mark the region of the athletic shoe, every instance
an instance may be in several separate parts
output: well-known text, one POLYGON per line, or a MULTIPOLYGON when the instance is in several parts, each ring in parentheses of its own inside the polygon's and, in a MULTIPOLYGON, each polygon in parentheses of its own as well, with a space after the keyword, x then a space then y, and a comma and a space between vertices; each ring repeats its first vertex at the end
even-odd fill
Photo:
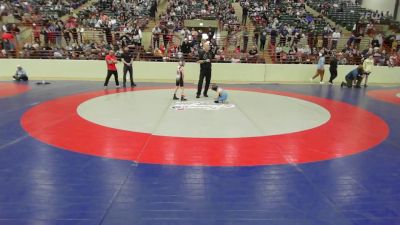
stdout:
POLYGON ((313 82, 313 78, 308 79, 311 81, 309 82, 313 82))
POLYGON ((365 89, 367 87, 369 86, 366 84, 364 84, 365 89))
POLYGON ((185 99, 184 96, 181 96, 181 99, 179 100, 183 101, 187 101, 186 97, 185 99))
POLYGON ((321 80, 320 84, 324 84, 323 80, 322 82, 321 80))
POLYGON ((120 85, 116 85, 116 88, 119 89, 120 87, 120 85))
POLYGON ((214 103, 219 103, 219 101, 214 101, 214 103))
POLYGON ((334 85, 333 82, 329 82, 329 85, 334 85))
POLYGON ((343 81, 340 86, 342 88, 345 84, 343 81))
POLYGON ((206 94, 202 95, 205 97, 208 97, 208 95, 206 94))
POLYGON ((355 88, 361 88, 361 86, 357 85, 355 86, 353 87, 355 88))
POLYGON ((179 100, 179 97, 178 99, 174 93, 173 100, 179 100))
POLYGON ((132 86, 130 87, 133 87, 138 86, 134 83, 130 85, 132 86))
POLYGON ((108 87, 109 86, 104 86, 104 89, 107 89, 108 87))
POLYGON ((200 98, 200 95, 196 95, 196 98, 200 98))

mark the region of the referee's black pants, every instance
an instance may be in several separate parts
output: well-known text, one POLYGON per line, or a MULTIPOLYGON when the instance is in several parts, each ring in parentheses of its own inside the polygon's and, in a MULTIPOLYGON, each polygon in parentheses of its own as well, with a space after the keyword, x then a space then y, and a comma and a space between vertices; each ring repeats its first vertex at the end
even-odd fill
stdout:
POLYGON ((117 70, 113 71, 114 70, 108 70, 107 72, 107 76, 105 81, 104 86, 108 86, 109 79, 110 79, 113 74, 114 76, 116 85, 119 86, 118 75, 118 74, 117 70))
POLYGON ((206 95, 208 91, 211 79, 211 68, 209 69, 201 69, 200 72, 199 80, 198 85, 197 96, 200 96, 203 84, 204 78, 206 82, 203 94, 206 95))
POLYGON ((329 69, 330 73, 330 77, 329 82, 332 83, 333 83, 333 81, 337 76, 337 69, 329 69))
POLYGON ((129 71, 130 82, 131 80, 131 85, 133 85, 134 84, 133 79, 133 68, 132 66, 128 66, 124 65, 123 72, 123 83, 125 86, 126 82, 126 76, 129 71))

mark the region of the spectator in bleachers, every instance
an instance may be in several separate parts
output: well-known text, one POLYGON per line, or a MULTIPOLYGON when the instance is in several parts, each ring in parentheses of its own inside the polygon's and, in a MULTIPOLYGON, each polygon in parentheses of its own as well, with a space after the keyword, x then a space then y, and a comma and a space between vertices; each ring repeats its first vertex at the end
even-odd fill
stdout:
POLYGON ((157 48, 155 47, 159 48, 160 40, 160 38, 162 31, 159 25, 156 25, 152 30, 152 35, 153 45, 153 49, 157 48))
POLYGON ((225 47, 223 47, 219 49, 216 52, 215 59, 219 61, 220 62, 224 62, 226 58, 225 58, 226 56, 225 47))
MULTIPOLYGON (((266 42, 267 40, 267 32, 264 28, 260 33, 260 51, 264 51, 266 42)), ((274 38, 272 37, 273 35, 271 31, 271 43, 273 43, 272 39, 274 38)))
POLYGON ((242 25, 246 25, 247 21, 248 14, 249 12, 249 5, 248 1, 247 1, 243 3, 242 6, 242 25))
POLYGON ((154 19, 152 20, 155 21, 155 20, 157 9, 157 1, 154 1, 151 6, 150 11, 150 18, 154 19))
POLYGON ((247 61, 250 63, 255 63, 257 62, 258 54, 257 46, 253 45, 253 47, 249 50, 248 55, 247 61))
POLYGON ((7 51, 14 50, 15 48, 15 37, 12 33, 11 31, 7 30, 2 34, 2 46, 3 44, 2 48, 7 51))
POLYGON ((333 33, 332 34, 332 40, 331 49, 335 49, 337 48, 337 44, 340 38, 341 38, 341 34, 338 29, 334 29, 333 33))
POLYGON ((184 55, 188 55, 191 51, 192 44, 190 42, 189 44, 188 37, 187 39, 186 37, 182 43, 181 48, 182 52, 184 55))
POLYGON ((253 36, 254 34, 253 39, 253 43, 256 45, 258 45, 260 32, 261 32, 261 29, 259 25, 256 25, 255 29, 253 31, 253 36))
POLYGON ((243 46, 243 51, 244 53, 247 52, 248 45, 249 39, 249 33, 247 27, 244 27, 243 30, 242 34, 243 46))

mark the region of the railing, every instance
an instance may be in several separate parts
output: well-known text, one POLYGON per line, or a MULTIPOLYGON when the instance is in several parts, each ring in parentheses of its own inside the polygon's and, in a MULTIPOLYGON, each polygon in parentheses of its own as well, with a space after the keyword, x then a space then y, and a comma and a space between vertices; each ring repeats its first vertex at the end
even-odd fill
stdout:
MULTIPOLYGON (((0 58, 21 58, 44 59, 52 59, 103 60, 106 54, 105 47, 108 41, 113 46, 120 44, 120 38, 122 33, 112 33, 108 36, 100 30, 92 29, 94 30, 85 30, 85 32, 72 35, 66 41, 65 36, 54 35, 48 36, 47 41, 41 34, 40 41, 42 45, 46 40, 47 44, 43 45, 35 50, 32 47, 24 48, 22 43, 19 48, 6 51, 4 55, 4 49, 0 53, 0 58), (67 41, 71 47, 73 42, 77 46, 81 44, 98 43, 101 47, 84 51, 75 49, 69 50, 64 50, 67 41), (50 46, 54 50, 43 50, 43 46, 50 46)), ((255 43, 251 36, 248 41, 247 49, 243 49, 243 40, 240 32, 236 34, 236 41, 229 41, 233 37, 221 36, 217 36, 216 41, 220 49, 225 49, 216 58, 215 62, 226 63, 252 63, 303 64, 312 64, 316 63, 321 43, 316 46, 317 50, 312 53, 301 53, 304 51, 289 51, 291 43, 286 42, 284 46, 280 46, 282 44, 278 37, 274 45, 271 41, 271 37, 268 36, 264 51, 259 51, 258 55, 254 57, 247 53, 255 43), (285 51, 276 51, 279 46, 285 51), (238 45, 240 49, 236 49, 238 45)), ((167 46, 162 54, 154 54, 152 47, 147 50, 142 46, 130 45, 131 51, 137 55, 137 60, 150 61, 177 61, 182 54, 168 48, 172 45, 176 47, 181 45, 182 41, 180 35, 176 34, 168 41, 167 46)), ((343 38, 338 41, 337 56, 343 64, 359 64, 361 61, 360 53, 354 56, 348 56, 339 54, 340 50, 346 46, 347 39, 343 38)), ((310 44, 309 40, 305 37, 298 41, 297 46, 299 50, 310 44)), ((197 61, 196 55, 192 54, 183 55, 186 61, 191 62, 197 61)), ((32 35, 28 42, 38 41, 37 33, 32 35)), ((360 46, 368 46, 369 42, 367 41, 360 46)), ((325 44, 329 47, 333 44, 329 41, 325 44)), ((163 43, 163 37, 160 35, 160 43, 163 43)), ((396 61, 395 66, 400 64, 396 61)), ((329 62, 329 58, 325 61, 329 62)), ((149 43, 152 44, 152 39, 149 43)))
MULTIPOLYGON (((241 53, 234 56, 224 55, 213 60, 214 63, 264 63, 287 64, 315 64, 318 60, 319 56, 315 54, 307 54, 297 53, 293 54, 281 53, 275 53, 270 51, 266 51, 261 55, 253 57, 245 53, 241 53), (265 59, 266 56, 271 58, 272 62, 267 62, 265 59)), ((18 52, 14 50, 8 51, 5 56, 0 53, 0 58, 12 58, 35 59, 57 59, 80 60, 104 60, 106 53, 105 51, 93 52, 74 50, 60 52, 52 50, 31 50, 18 52)), ((166 62, 176 62, 183 58, 187 62, 195 62, 199 59, 195 55, 189 54, 183 54, 183 55, 171 53, 165 53, 161 55, 157 55, 143 50, 130 49, 135 53, 135 59, 141 61, 166 62)), ((336 54, 336 56, 339 60, 339 64, 346 65, 359 65, 362 59, 361 56, 344 57, 340 54, 336 54), (346 57, 346 61, 342 59, 346 57)), ((377 58, 376 63, 378 65, 382 65, 400 66, 400 56, 398 53, 396 57, 390 64, 389 60, 381 61, 377 58)), ((329 64, 331 56, 326 56, 326 63, 329 64)))

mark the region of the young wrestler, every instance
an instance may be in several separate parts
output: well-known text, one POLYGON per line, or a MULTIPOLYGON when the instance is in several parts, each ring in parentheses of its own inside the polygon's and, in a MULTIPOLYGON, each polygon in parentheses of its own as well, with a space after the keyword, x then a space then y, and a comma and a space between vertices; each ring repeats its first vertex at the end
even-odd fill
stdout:
POLYGON ((212 85, 212 90, 217 92, 217 97, 214 102, 217 103, 223 103, 227 100, 228 96, 227 92, 220 87, 219 87, 215 84, 212 85))
POLYGON ((185 64, 183 60, 180 60, 178 64, 179 64, 177 68, 176 83, 176 88, 174 93, 173 100, 178 100, 180 99, 176 96, 178 89, 181 89, 181 96, 180 100, 182 101, 186 101, 187 100, 184 95, 184 64, 185 64))

